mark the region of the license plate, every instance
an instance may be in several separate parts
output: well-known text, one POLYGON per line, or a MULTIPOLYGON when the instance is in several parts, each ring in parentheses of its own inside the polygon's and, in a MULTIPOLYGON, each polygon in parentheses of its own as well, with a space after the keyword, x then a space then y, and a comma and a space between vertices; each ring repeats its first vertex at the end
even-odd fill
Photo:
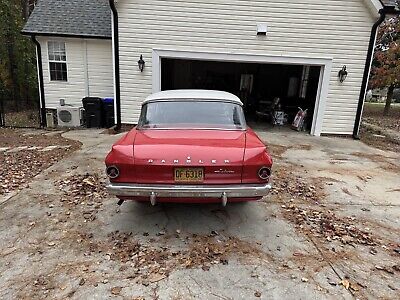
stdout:
POLYGON ((204 172, 203 168, 176 168, 174 171, 174 176, 175 182, 181 182, 185 183, 190 182, 202 182, 204 179, 204 172))

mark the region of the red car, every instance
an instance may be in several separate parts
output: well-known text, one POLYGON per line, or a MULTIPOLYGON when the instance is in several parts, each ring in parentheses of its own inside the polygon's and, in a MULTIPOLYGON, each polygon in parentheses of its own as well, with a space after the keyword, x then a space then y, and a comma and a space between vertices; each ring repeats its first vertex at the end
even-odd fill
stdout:
POLYGON ((120 199, 119 205, 125 200, 150 201, 152 205, 161 202, 219 203, 225 206, 227 202, 235 202, 257 200, 268 194, 271 188, 270 181, 272 160, 265 146, 252 129, 247 127, 240 99, 229 93, 219 91, 197 90, 176 90, 160 92, 149 96, 143 103, 138 125, 113 145, 112 149, 106 158, 106 171, 110 181, 107 190, 120 199))

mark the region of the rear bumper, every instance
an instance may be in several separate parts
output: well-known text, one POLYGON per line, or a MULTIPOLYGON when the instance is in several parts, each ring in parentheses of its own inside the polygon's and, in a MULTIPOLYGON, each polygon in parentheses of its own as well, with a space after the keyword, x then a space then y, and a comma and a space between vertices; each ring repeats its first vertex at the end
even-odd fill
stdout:
POLYGON ((262 197, 267 195, 271 188, 271 184, 251 184, 229 185, 164 185, 136 184, 111 183, 106 187, 110 194, 122 197, 149 197, 151 201, 155 203, 157 197, 164 198, 221 198, 222 202, 226 202, 229 198, 247 198, 262 197))

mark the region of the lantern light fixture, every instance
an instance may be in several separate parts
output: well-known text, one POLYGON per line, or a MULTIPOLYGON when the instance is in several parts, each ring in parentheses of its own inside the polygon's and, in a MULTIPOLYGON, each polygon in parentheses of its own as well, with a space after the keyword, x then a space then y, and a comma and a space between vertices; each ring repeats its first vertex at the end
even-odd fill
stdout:
POLYGON ((348 75, 347 68, 347 67, 345 64, 340 71, 338 73, 338 77, 340 82, 343 83, 346 79, 348 75))
POLYGON ((143 72, 145 65, 145 60, 144 62, 143 57, 144 56, 140 55, 140 59, 138 61, 138 66, 140 71, 143 72))

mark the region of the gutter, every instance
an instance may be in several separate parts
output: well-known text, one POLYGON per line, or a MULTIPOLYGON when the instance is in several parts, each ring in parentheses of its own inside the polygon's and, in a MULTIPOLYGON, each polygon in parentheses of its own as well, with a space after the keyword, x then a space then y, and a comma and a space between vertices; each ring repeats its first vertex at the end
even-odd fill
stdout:
POLYGON ((110 7, 113 15, 112 22, 113 20, 113 37, 114 59, 114 74, 115 96, 116 120, 116 125, 115 129, 116 131, 120 130, 121 126, 121 107, 120 84, 120 74, 119 47, 118 12, 116 8, 114 0, 109 0, 110 7))
POLYGON ((31 35, 31 38, 33 42, 36 46, 37 56, 37 61, 38 77, 39 83, 40 103, 40 123, 41 127, 46 127, 46 107, 45 98, 44 87, 43 74, 42 57, 41 46, 39 42, 37 40, 35 35, 31 35))
POLYGON ((21 31, 21 34, 26 35, 32 36, 33 35, 37 36, 52 37, 74 38, 90 39, 94 39, 111 40, 111 36, 100 35, 96 35, 78 34, 58 33, 39 32, 27 31, 23 31, 25 30, 21 31))
POLYGON ((400 13, 394 6, 384 6, 379 12, 380 16, 376 23, 372 26, 370 39, 364 71, 363 77, 359 99, 358 104, 355 122, 353 132, 353 138, 358 140, 360 139, 359 135, 359 131, 361 123, 361 119, 363 111, 365 97, 371 68, 374 51, 378 27, 382 24, 385 19, 387 15, 399 15, 400 13))

